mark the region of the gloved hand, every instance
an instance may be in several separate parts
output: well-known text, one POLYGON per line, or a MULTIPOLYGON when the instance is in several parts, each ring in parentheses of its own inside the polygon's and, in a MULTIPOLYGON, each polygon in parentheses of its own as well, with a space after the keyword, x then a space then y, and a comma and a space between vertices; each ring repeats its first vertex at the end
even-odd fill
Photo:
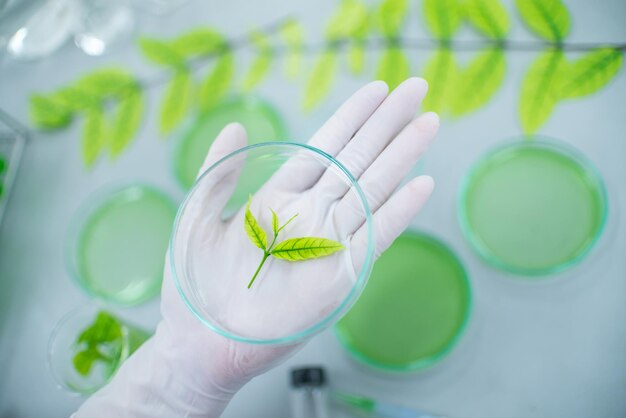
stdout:
MULTIPOLYGON (((111 382, 86 401, 76 414, 76 418, 121 417, 216 417, 220 415, 234 394, 251 379, 283 361, 298 350, 304 342, 288 346, 255 345, 230 340, 209 330, 186 307, 175 287, 168 259, 165 267, 161 307, 163 318, 154 336, 123 364, 111 382)), ((379 256, 409 224, 431 194, 434 185, 432 178, 425 176, 414 178, 396 192, 398 186, 431 142, 438 128, 438 117, 432 112, 414 118, 427 90, 425 81, 412 77, 387 96, 387 85, 379 81, 368 84, 349 98, 311 139, 308 144, 336 157, 357 179, 366 196, 372 212, 376 239, 375 256, 379 256)), ((240 124, 230 124, 218 135, 209 152, 201 172, 226 155, 246 145, 246 133, 240 124)), ((365 228, 353 224, 350 241, 356 264, 360 263, 359 254, 365 255, 367 240, 365 228)), ((319 173, 299 170, 296 184, 293 176, 288 176, 290 188, 308 188, 313 183, 325 181, 323 176, 317 181, 319 173)), ((358 203, 350 200, 354 198, 350 193, 334 206, 332 215, 350 221, 349 214, 358 203)), ((215 189, 215 204, 225 205, 231 185, 224 184, 221 191, 215 189)), ((263 187, 283 188, 279 176, 263 187)))

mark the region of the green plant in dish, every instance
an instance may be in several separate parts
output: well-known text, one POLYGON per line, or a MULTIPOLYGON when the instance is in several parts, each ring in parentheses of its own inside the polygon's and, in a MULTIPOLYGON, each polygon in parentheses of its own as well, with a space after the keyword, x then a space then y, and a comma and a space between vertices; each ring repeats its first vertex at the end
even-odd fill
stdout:
POLYGON ((247 287, 251 287, 267 259, 271 256, 291 262, 308 260, 327 256, 344 249, 343 245, 336 241, 325 238, 313 237, 307 237, 291 238, 276 244, 279 233, 299 215, 297 214, 293 215, 288 221, 281 226, 277 215, 274 211, 270 209, 272 214, 272 226, 273 238, 268 247, 267 240, 267 235, 250 210, 251 198, 249 196, 244 219, 244 229, 251 242, 256 246, 263 250, 264 254, 262 259, 247 287))
POLYGON ((75 353, 72 359, 72 363, 75 369, 81 376, 86 377, 92 373, 97 363, 101 363, 107 380, 113 375, 123 361, 140 347, 149 338, 149 332, 125 324, 109 313, 104 311, 99 311, 93 322, 81 331, 74 345, 75 353))
POLYGON ((100 311, 93 323, 82 331, 76 341, 77 352, 73 358, 73 364, 77 372, 83 376, 88 376, 96 362, 102 362, 106 367, 107 373, 109 376, 116 370, 121 356, 124 339, 120 322, 114 317, 104 311, 100 311))

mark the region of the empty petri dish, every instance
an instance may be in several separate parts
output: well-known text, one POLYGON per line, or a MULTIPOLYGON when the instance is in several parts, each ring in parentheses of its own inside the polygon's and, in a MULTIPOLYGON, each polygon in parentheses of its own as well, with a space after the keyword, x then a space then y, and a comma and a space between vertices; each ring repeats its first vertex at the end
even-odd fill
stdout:
POLYGON ((560 271, 572 266, 586 255, 601 235, 607 216, 607 198, 604 185, 597 171, 583 156, 570 147, 556 141, 537 138, 530 140, 522 140, 496 148, 478 162, 466 177, 459 196, 459 220, 466 238, 477 253, 490 264, 513 273, 529 276, 543 275, 560 271))
POLYGON ((333 324, 355 301, 367 281, 373 260, 373 231, 370 211, 361 188, 349 172, 331 156, 308 145, 285 142, 270 142, 247 146, 228 155, 206 170, 194 185, 178 212, 170 248, 170 261, 175 282, 183 299, 189 308, 204 325, 222 335, 235 340, 259 344, 288 344, 303 340, 333 324), (248 226, 247 202, 235 209, 227 204, 230 192, 239 187, 250 198, 249 210, 258 225, 258 230, 248 226), (271 173, 269 181, 259 189, 247 176, 255 177, 258 172, 271 173), (350 209, 338 218, 335 211, 338 200, 350 201, 350 209), (331 248, 317 239, 333 240, 333 252, 317 251, 323 247, 331 248), (356 231, 361 231, 356 239, 352 239, 356 231), (310 258, 313 252, 322 256, 310 258))
POLYGON ((366 288, 352 309, 337 323, 335 330, 340 342, 355 359, 367 365, 381 370, 395 372, 408 372, 423 369, 434 364, 445 356, 457 343, 470 317, 472 299, 470 285, 463 266, 453 252, 444 244, 434 237, 416 232, 406 232, 397 239, 388 250, 384 252, 376 262, 366 288))
POLYGON ((89 305, 74 310, 65 315, 56 325, 51 334, 48 345, 48 365, 57 384, 61 388, 77 394, 90 394, 98 390, 109 381, 124 361, 150 337, 151 333, 126 321, 96 305, 89 305))
POLYGON ((168 241, 176 212, 176 204, 168 196, 156 189, 142 185, 133 185, 93 198, 80 212, 77 222, 72 226, 68 240, 67 259, 71 275, 87 293, 101 299, 123 305, 134 305, 150 299, 159 293, 168 241))
MULTIPOLYGON (((282 120, 275 108, 267 102, 258 98, 249 96, 242 96, 229 99, 200 115, 190 128, 183 136, 175 151, 174 158, 174 172, 179 183, 184 189, 189 189, 193 184, 211 145, 218 134, 228 123, 239 122, 246 128, 249 145, 269 141, 283 141, 286 135, 282 120)), ((258 176, 259 185, 265 182, 266 178, 262 179, 258 176)), ((241 176, 253 181, 253 177, 241 176)), ((248 198, 244 195, 244 201, 248 198)))

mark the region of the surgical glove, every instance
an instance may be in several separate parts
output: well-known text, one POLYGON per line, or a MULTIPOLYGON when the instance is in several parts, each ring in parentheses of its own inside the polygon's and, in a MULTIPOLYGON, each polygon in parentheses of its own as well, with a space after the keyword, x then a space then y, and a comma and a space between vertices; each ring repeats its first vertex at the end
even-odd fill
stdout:
MULTIPOLYGON (((187 307, 176 289, 169 260, 165 264, 161 306, 162 319, 154 335, 122 365, 110 383, 88 399, 76 414, 76 418, 123 417, 218 417, 236 392, 252 378, 277 365, 296 352, 306 341, 290 345, 257 345, 230 340, 211 331, 196 318, 187 307)), ((342 163, 358 181, 364 192, 373 215, 375 241, 375 257, 379 256, 409 224, 431 194, 434 184, 431 177, 421 176, 412 179, 398 189, 402 181, 426 150, 437 131, 439 123, 437 115, 431 112, 415 116, 427 90, 426 81, 411 77, 389 94, 385 83, 378 81, 366 85, 349 98, 307 143, 322 150, 342 163)), ((336 190, 336 200, 329 214, 346 230, 357 268, 366 252, 367 236, 365 227, 354 220, 355 195, 336 190)), ((326 195, 333 192, 332 184, 324 185, 325 177, 294 165, 270 180, 254 197, 262 199, 263 193, 280 192, 285 188, 295 192, 318 188, 326 195)), ((221 158, 246 145, 246 132, 240 124, 230 124, 223 129, 214 142, 200 172, 205 170, 221 158)), ((215 212, 220 212, 234 186, 226 181, 210 193, 217 198, 206 200, 207 204, 220 205, 215 212)), ((223 221, 216 216, 214 229, 227 236, 232 221, 223 221)))

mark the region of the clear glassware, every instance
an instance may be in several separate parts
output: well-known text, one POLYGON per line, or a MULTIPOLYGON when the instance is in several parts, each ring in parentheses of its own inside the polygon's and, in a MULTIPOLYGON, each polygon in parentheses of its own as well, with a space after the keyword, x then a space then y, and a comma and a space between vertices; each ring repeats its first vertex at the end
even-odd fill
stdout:
MULTIPOLYGON (((92 304, 74 310, 65 315, 54 327, 49 340, 47 356, 49 368, 57 384, 61 388, 76 394, 86 395, 95 392, 109 381, 123 362, 149 338, 152 333, 128 322, 98 306, 92 304), (105 358, 94 361, 87 373, 78 371, 76 357, 86 350, 86 343, 78 341, 88 328, 92 327, 102 313, 112 318, 119 327, 120 336, 113 339, 101 337, 97 346, 98 354, 105 358)), ((106 329, 101 335, 106 335, 106 329)))
POLYGON ((35 2, 23 2, 13 5, 4 12, 0 23, 2 38, 6 37, 6 50, 13 57, 25 59, 34 59, 44 57, 49 55, 58 49, 69 39, 76 28, 80 19, 81 6, 78 0, 46 0, 35 2))
POLYGON ((144 185, 130 185, 101 192, 89 199, 79 211, 69 229, 65 254, 68 271, 77 284, 88 294, 102 300, 124 306, 137 305, 158 295, 163 277, 163 264, 172 227, 176 212, 176 204, 169 196, 150 186, 144 185))
POLYGON ((133 3, 137 8, 155 15, 166 15, 171 13, 186 4, 190 0, 133 0, 133 3))
POLYGON ((319 150, 304 144, 285 142, 269 142, 247 146, 230 154, 209 168, 199 177, 178 212, 172 236, 169 255, 175 282, 187 306, 207 327, 228 338, 256 344, 288 344, 308 338, 336 322, 354 303, 364 288, 372 266, 374 245, 371 213, 361 188, 349 172, 334 158, 319 150), (292 262, 271 257, 250 289, 249 282, 264 252, 253 245, 244 232, 244 208, 248 195, 252 199, 254 215, 268 234, 268 243, 272 238, 271 208, 277 213, 281 224, 295 213, 299 214, 277 241, 304 236, 320 236, 340 242, 345 247, 341 251, 320 259, 292 262), (334 222, 333 214, 323 211, 331 210, 335 197, 325 185, 338 190, 354 202, 349 218, 334 222), (208 204, 209 199, 220 199, 220 192, 212 193, 213 187, 231 181, 235 191, 230 203, 208 204), (364 227, 366 241, 354 247, 351 240, 353 225, 364 227), (297 180, 300 175, 302 182, 311 185, 306 191, 298 191, 297 180), (277 187, 260 187, 269 179, 277 187), (224 223, 223 236, 221 227, 215 221, 222 219, 224 223), (321 174, 328 183, 317 183, 321 174), (295 187, 290 194, 288 183, 295 187))
POLYGON ((130 36, 134 27, 134 17, 133 12, 127 1, 121 0, 82 0, 80 21, 74 34, 74 39, 77 46, 89 55, 96 56, 101 55, 107 51, 111 46, 122 41, 130 36))
POLYGON ((470 319, 472 308, 472 297, 471 286, 463 265, 451 249, 437 238, 414 230, 403 234, 383 253, 374 266, 368 285, 355 305, 335 326, 336 335, 341 343, 354 359, 366 365, 385 372, 413 372, 433 366, 445 357, 458 344, 470 319))
POLYGON ((489 152, 477 162, 467 175, 460 190, 458 204, 458 216, 462 231, 473 249, 488 263, 509 272, 528 277, 535 277, 559 272, 571 267, 583 259, 595 245, 602 234, 607 219, 608 199, 604 184, 596 168, 578 151, 560 141, 544 138, 518 138, 511 142, 500 146, 489 152))
POLYGON ((287 136, 285 125, 278 111, 269 102, 253 96, 241 96, 227 99, 211 109, 199 115, 178 143, 175 150, 173 163, 175 176, 181 186, 186 190, 190 189, 213 141, 225 125, 236 120, 244 126, 248 134, 248 142, 252 144, 270 141, 281 141, 287 136))

